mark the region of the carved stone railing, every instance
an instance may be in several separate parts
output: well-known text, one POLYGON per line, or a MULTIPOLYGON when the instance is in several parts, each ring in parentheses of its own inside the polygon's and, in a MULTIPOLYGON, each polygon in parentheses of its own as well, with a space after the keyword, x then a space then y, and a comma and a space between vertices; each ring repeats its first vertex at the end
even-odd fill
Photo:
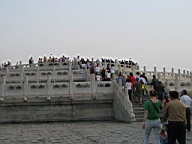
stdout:
POLYGON ((133 109, 131 101, 129 99, 128 94, 128 90, 126 87, 124 91, 122 89, 122 83, 120 79, 119 81, 119 85, 115 80, 113 81, 114 87, 114 106, 115 118, 120 121, 128 122, 135 121, 135 114, 133 113, 133 109))

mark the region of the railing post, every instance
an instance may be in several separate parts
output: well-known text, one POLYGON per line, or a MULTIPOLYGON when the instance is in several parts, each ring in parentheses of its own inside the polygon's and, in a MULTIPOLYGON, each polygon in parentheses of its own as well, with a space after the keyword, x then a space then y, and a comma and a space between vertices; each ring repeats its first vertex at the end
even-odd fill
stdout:
POLYGON ((174 80, 174 68, 172 68, 172 80, 174 80))
POLYGON ((161 78, 160 73, 157 73, 157 77, 159 81, 161 78))
POLYGON ((91 74, 91 89, 93 97, 94 97, 94 95, 96 92, 95 77, 95 74, 91 74))
POLYGON ((155 65, 154 70, 154 75, 158 76, 157 75, 157 70, 155 65))
POLYGON ((47 95, 51 95, 52 93, 51 80, 51 76, 49 75, 47 75, 47 80, 46 93, 47 95))
POLYGON ((24 96, 28 96, 29 94, 29 89, 28 80, 28 76, 26 74, 24 77, 24 85, 23 90, 24 96))
POLYGON ((125 90, 125 97, 129 100, 128 92, 128 88, 127 87, 123 90, 125 90))
POLYGON ((106 65, 106 59, 104 59, 104 68, 108 67, 106 65))
POLYGON ((186 79, 186 73, 184 69, 183 71, 183 76, 184 82, 186 79))
POLYGON ((24 74, 24 67, 22 65, 20 73, 20 82, 23 82, 24 74))
POLYGON ((179 86, 178 81, 178 74, 175 74, 175 90, 177 91, 179 89, 178 84, 179 86))
POLYGON ((52 77, 53 80, 55 80, 56 73, 56 69, 55 66, 53 66, 52 77))
POLYGON ((189 75, 189 71, 187 71, 187 77, 188 77, 187 81, 189 82, 189 77, 190 77, 189 75))
POLYGON ((40 77, 39 68, 39 66, 37 66, 36 73, 36 81, 39 81, 40 77))
POLYGON ((146 72, 146 66, 144 66, 144 70, 143 70, 145 74, 146 75, 147 75, 146 72))
POLYGON ((164 72, 163 80, 167 79, 166 78, 166 69, 167 68, 163 67, 163 74, 164 72))
MULTIPOLYGON (((71 73, 69 73, 69 94, 72 95, 75 93, 72 91, 74 91, 73 86, 73 74, 71 73)), ((73 97, 74 96, 72 96, 72 97, 73 97)))
POLYGON ((180 80, 180 76, 181 74, 180 69, 178 69, 178 80, 180 80))
POLYGON ((4 76, 2 76, 2 94, 0 95, 5 96, 6 96, 6 89, 5 91, 6 85, 6 77, 4 76))

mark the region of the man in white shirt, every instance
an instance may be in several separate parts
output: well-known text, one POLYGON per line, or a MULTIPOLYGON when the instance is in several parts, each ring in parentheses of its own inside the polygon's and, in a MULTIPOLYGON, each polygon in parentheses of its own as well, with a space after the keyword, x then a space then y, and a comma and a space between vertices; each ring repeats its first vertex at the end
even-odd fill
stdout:
POLYGON ((192 99, 187 95, 187 91, 186 90, 182 90, 181 92, 181 96, 180 101, 184 103, 186 106, 186 115, 187 125, 187 129, 189 132, 191 128, 190 119, 190 106, 192 102, 192 99))
POLYGON ((97 66, 95 68, 95 73, 100 73, 100 68, 97 63, 97 66))
POLYGON ((112 67, 110 69, 112 79, 114 76, 115 72, 115 68, 113 64, 111 65, 112 67))
POLYGON ((142 80, 145 85, 147 85, 147 81, 146 80, 143 76, 144 75, 140 75, 139 81, 142 80))

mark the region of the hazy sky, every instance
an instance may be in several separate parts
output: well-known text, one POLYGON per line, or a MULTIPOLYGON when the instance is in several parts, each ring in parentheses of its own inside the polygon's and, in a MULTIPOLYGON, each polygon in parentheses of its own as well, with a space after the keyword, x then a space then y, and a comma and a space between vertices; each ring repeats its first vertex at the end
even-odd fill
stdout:
POLYGON ((72 58, 78 54, 84 56, 85 58, 90 57, 98 58, 105 57, 120 58, 129 59, 130 57, 139 63, 142 68, 145 64, 149 70, 155 66, 161 70, 165 65, 169 71, 173 66, 176 72, 178 68, 192 70, 191 58, 192 59, 192 0, 115 0, 0 0, 0 63, 10 60, 14 64, 20 60, 27 62, 30 56, 34 56, 35 62, 40 57, 52 54, 58 57, 63 55, 63 54, 72 58))

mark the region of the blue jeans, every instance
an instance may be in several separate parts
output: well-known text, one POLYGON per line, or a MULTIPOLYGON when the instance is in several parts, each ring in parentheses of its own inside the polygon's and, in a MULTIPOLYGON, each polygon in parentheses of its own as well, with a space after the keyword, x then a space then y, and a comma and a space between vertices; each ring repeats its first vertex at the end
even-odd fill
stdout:
POLYGON ((148 120, 147 118, 145 125, 145 133, 144 140, 144 144, 150 144, 149 141, 150 134, 152 129, 154 129, 154 136, 155 144, 160 144, 160 138, 159 131, 160 133, 161 124, 160 119, 154 120, 148 120))
POLYGON ((158 99, 161 100, 162 103, 163 97, 164 92, 158 92, 158 99))

